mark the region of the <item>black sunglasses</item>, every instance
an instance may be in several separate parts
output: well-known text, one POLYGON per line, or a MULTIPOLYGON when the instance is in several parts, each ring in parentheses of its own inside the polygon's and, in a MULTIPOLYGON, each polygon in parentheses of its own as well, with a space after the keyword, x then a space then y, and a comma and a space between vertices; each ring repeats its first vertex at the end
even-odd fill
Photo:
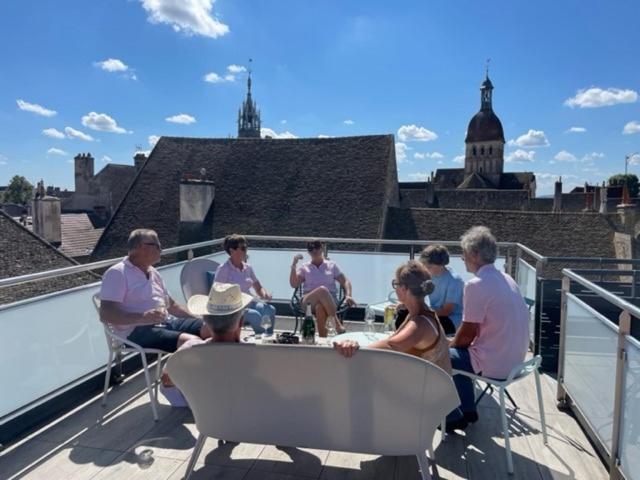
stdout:
POLYGON ((395 289, 401 286, 403 284, 395 279, 391 281, 391 287, 395 289))

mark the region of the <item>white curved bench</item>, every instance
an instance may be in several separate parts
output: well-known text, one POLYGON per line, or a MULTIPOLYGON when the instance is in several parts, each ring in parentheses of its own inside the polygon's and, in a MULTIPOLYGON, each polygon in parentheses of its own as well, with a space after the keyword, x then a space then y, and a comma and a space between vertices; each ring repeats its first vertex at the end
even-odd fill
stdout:
POLYGON ((185 477, 190 477, 207 436, 230 441, 397 456, 416 454, 424 479, 429 478, 427 449, 433 462, 432 440, 437 426, 445 415, 460 403, 451 377, 437 366, 416 357, 388 351, 363 349, 352 358, 344 358, 330 348, 280 345, 251 345, 218 343, 197 346, 176 353, 167 362, 168 374, 183 393, 192 409, 199 434, 185 477))

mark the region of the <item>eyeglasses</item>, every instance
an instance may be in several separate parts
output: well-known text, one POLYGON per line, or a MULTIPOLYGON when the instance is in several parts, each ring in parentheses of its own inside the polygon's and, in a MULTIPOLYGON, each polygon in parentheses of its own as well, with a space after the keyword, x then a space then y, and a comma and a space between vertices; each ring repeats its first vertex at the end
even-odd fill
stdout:
POLYGON ((391 285, 393 289, 399 288, 402 284, 402 283, 394 279, 394 280, 391 281, 391 285))
POLYGON ((319 250, 321 250, 324 248, 321 246, 317 246, 319 247, 312 247, 307 249, 309 253, 319 250))
POLYGON ((156 247, 159 251, 161 248, 161 247, 159 243, 153 242, 143 242, 143 245, 152 246, 156 247))

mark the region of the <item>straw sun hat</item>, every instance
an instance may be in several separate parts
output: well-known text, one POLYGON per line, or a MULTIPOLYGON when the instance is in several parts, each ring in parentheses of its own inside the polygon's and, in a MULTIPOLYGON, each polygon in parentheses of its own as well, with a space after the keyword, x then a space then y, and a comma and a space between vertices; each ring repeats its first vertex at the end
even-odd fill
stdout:
POLYGON ((193 295, 188 301, 188 309, 192 314, 199 315, 229 315, 245 308, 253 301, 253 296, 243 293, 238 284, 231 284, 214 282, 211 288, 209 295, 193 295))

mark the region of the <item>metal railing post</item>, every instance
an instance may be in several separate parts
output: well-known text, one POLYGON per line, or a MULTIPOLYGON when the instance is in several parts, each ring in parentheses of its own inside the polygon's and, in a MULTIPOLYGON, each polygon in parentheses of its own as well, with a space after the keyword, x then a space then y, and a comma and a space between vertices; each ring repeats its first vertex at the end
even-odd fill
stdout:
POLYGON ((571 280, 567 277, 565 275, 562 280, 561 303, 560 339, 559 346, 558 368, 557 391, 557 396, 558 408, 563 409, 567 407, 567 395, 563 385, 564 381, 565 346, 566 325, 567 319, 567 296, 570 291, 570 284, 571 280))
POLYGON ((415 248, 413 244, 411 244, 410 249, 410 260, 414 260, 415 256, 415 248))
POLYGON ((637 274, 637 270, 633 269, 632 270, 632 279, 631 292, 631 296, 632 298, 636 298, 636 292, 637 274))
POLYGON ((191 261, 194 257, 194 254, 193 249, 189 249, 187 252, 187 260, 191 261))
POLYGON ((620 471, 620 443, 621 427, 623 419, 624 397, 626 365, 627 355, 625 346, 626 342, 626 337, 630 332, 631 315, 626 311, 623 311, 619 316, 618 339, 616 361, 614 403, 611 450, 609 470, 611 480, 616 480, 623 477, 620 471))

